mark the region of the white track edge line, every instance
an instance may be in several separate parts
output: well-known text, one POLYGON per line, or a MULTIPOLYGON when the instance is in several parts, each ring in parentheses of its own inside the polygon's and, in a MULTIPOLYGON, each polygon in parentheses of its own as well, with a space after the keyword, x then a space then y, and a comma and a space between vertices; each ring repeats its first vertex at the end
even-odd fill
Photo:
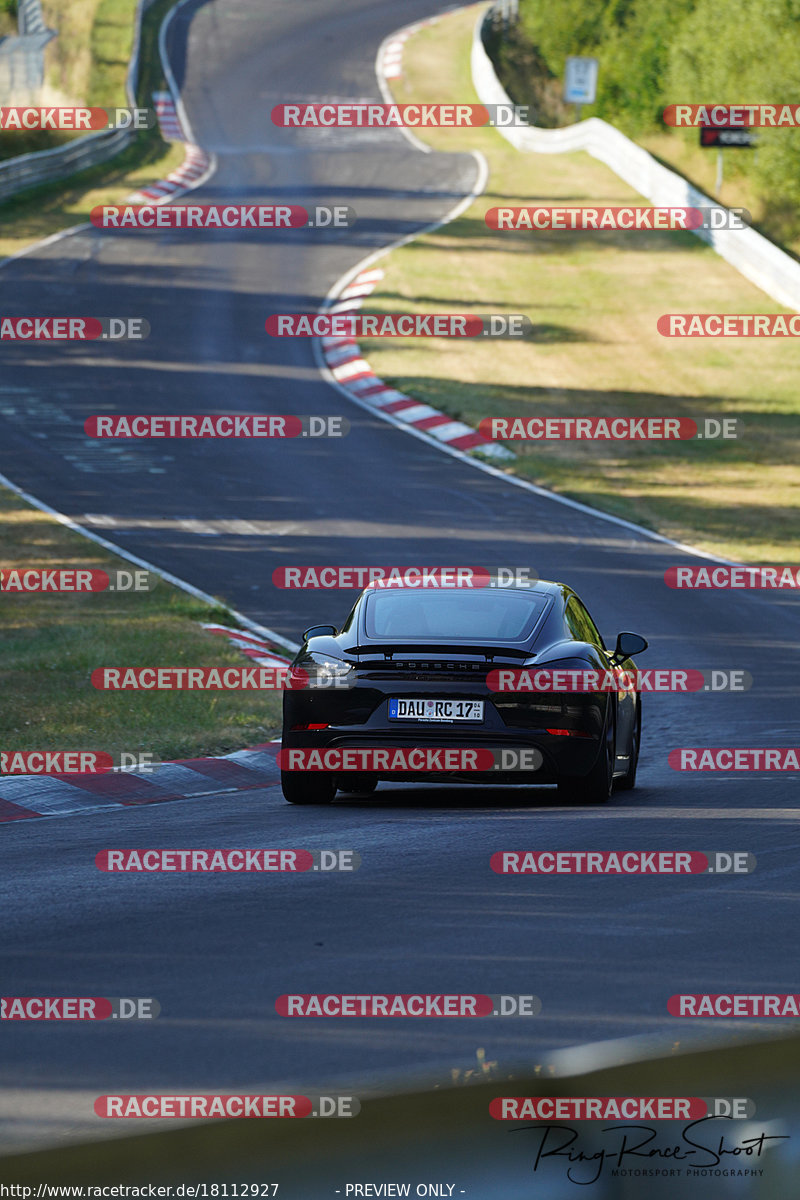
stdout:
POLYGON ((252 620, 217 598, 93 532, 21 488, 1 473, 0 483, 29 504, 53 517, 61 524, 107 550, 132 563, 154 573, 165 581, 199 600, 216 608, 222 608, 246 628, 296 653, 300 646, 277 632, 252 620))
MULTIPOLYGON (((58 813, 38 813, 28 809, 32 816, 18 818, 11 820, 0 821, 1 836, 6 838, 8 829, 24 824, 30 820, 54 820, 79 817, 91 818, 100 812, 109 813, 120 813, 152 807, 158 804, 180 804, 186 801, 217 797, 226 794, 246 795, 253 791, 281 786, 278 782, 258 784, 251 788, 220 789, 219 791, 197 793, 190 795, 183 794, 169 799, 154 800, 136 804, 124 804, 117 802, 87 806, 58 813)), ((25 807, 18 804, 17 807, 25 807)))
MULTIPOLYGON (((0 483, 29 504, 53 517, 68 528, 126 560, 153 572, 175 587, 214 607, 222 607, 246 628, 295 652, 299 649, 299 645, 270 629, 252 620, 218 599, 94 533, 21 488, 4 475, 0 474, 0 483)), ((166 53, 164 31, 172 17, 189 0, 181 0, 168 14, 160 28, 159 45, 163 69, 182 120, 186 121, 185 132, 192 134, 166 53)), ((0 261, 0 268, 21 257, 76 233, 94 227, 89 223, 82 223, 50 235, 0 261)), ((190 186, 177 191, 165 198, 167 202, 199 187, 213 175, 217 166, 216 156, 211 154, 208 168, 200 178, 190 186)))

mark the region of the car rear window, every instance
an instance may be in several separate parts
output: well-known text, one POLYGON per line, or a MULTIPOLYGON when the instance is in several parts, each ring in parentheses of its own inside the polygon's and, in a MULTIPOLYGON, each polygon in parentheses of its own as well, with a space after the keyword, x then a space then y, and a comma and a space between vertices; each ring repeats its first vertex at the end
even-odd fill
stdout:
POLYGON ((481 642, 518 641, 528 636, 546 607, 548 597, 540 593, 484 589, 473 591, 454 588, 440 591, 422 590, 418 592, 399 590, 376 591, 366 597, 366 635, 372 639, 434 639, 450 641, 468 640, 481 642))

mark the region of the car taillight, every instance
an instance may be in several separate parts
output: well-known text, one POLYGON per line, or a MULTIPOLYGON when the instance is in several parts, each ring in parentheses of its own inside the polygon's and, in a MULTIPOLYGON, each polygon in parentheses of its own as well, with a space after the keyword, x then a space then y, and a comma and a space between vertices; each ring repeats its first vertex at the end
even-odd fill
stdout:
POLYGON ((581 731, 569 729, 556 729, 550 728, 545 731, 549 734, 557 736, 568 736, 584 738, 592 738, 593 735, 589 733, 581 731))
POLYGON ((330 727, 328 723, 303 723, 299 724, 296 724, 291 727, 292 731, 311 731, 322 730, 330 727))

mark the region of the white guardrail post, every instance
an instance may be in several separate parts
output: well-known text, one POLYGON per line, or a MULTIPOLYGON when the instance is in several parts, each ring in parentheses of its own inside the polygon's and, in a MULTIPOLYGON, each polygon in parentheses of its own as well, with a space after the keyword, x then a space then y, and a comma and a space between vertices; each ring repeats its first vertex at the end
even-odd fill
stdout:
MULTIPOLYGON (((105 162, 120 152, 136 135, 130 128, 92 133, 50 150, 28 153, 0 162, 0 201, 39 185, 59 180, 86 168, 105 162)), ((142 13, 153 0, 138 0, 134 21, 134 42, 126 79, 127 102, 133 108, 136 103, 142 13)), ((24 19, 36 21, 36 15, 30 5, 34 4, 38 9, 38 0, 21 0, 21 5, 28 5, 24 19)), ((41 36, 41 31, 36 30, 37 35, 41 36)))
POLYGON ((36 96, 44 80, 44 47, 58 34, 46 26, 41 6, 41 0, 19 0, 17 16, 18 35, 0 37, 0 102, 4 105, 22 96, 36 96))

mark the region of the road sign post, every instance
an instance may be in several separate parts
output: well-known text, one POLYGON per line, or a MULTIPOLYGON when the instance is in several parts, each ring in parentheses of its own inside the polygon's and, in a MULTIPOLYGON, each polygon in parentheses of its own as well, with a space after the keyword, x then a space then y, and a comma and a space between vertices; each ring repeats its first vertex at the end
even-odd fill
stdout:
POLYGON ((598 59, 591 57, 583 57, 571 56, 566 59, 564 83, 564 103, 574 103, 576 107, 576 120, 580 119, 581 105, 594 103, 596 96, 598 69, 598 59))
POLYGON ((757 144, 757 135, 748 129, 743 127, 703 125, 699 127, 700 144, 702 148, 717 148, 717 169, 715 187, 715 197, 719 198, 723 181, 723 148, 754 148, 757 144))

